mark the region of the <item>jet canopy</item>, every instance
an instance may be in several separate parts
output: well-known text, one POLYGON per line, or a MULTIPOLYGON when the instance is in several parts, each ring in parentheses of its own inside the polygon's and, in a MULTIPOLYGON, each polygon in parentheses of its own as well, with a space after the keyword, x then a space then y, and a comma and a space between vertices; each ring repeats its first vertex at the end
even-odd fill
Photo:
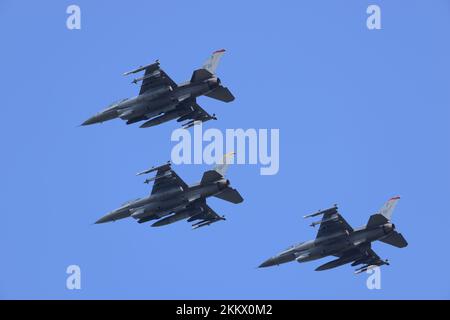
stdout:
POLYGON ((139 198, 138 198, 131 200, 127 201, 120 206, 122 207, 136 202, 141 199, 139 198))
POLYGON ((115 107, 121 103, 128 100, 128 98, 123 98, 125 99, 121 99, 114 102, 110 104, 107 108, 102 111, 103 112, 107 111, 114 108, 115 107))

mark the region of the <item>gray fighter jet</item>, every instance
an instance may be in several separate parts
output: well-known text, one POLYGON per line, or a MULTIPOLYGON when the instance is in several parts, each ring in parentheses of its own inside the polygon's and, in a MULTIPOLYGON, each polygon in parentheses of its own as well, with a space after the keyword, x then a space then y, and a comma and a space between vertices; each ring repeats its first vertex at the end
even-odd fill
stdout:
POLYGON ((158 60, 152 64, 140 67, 123 75, 129 75, 144 71, 144 75, 131 81, 136 84, 142 82, 139 95, 135 97, 121 100, 112 104, 107 108, 85 121, 82 125, 89 125, 103 122, 117 118, 124 120, 129 124, 145 121, 140 127, 147 128, 178 118, 178 122, 187 121, 182 127, 187 128, 198 123, 216 119, 215 115, 210 115, 197 104, 196 98, 203 95, 226 102, 234 101, 234 96, 227 88, 222 86, 220 79, 214 74, 224 50, 218 50, 206 61, 202 68, 194 71, 190 80, 181 84, 176 84, 161 68, 158 60))
POLYGON ((338 258, 328 262, 316 268, 316 272, 333 268, 349 263, 353 266, 362 265, 360 268, 356 269, 355 273, 360 273, 378 266, 385 265, 389 265, 388 260, 382 260, 371 248, 371 242, 378 240, 396 247, 402 248, 407 246, 407 243, 403 236, 395 230, 395 225, 391 223, 391 217, 399 197, 393 197, 383 206, 379 213, 370 216, 368 223, 365 226, 355 229, 350 226, 338 212, 337 206, 304 217, 307 218, 322 215, 321 221, 313 222, 310 226, 320 225, 316 239, 298 244, 291 247, 261 264, 259 268, 273 266, 292 261, 305 262, 314 260, 329 256, 334 256, 338 258))
POLYGON ((199 183, 189 186, 172 170, 170 162, 161 166, 152 168, 137 174, 140 175, 147 174, 156 171, 156 176, 145 180, 145 184, 154 181, 152 193, 147 197, 127 202, 117 209, 111 212, 97 221, 96 224, 108 222, 130 217, 136 219, 138 223, 142 223, 152 220, 160 219, 151 225, 154 227, 167 225, 186 218, 188 222, 198 221, 191 226, 196 229, 225 219, 224 216, 220 216, 209 207, 206 203, 206 198, 212 196, 237 204, 242 202, 243 199, 237 190, 230 187, 230 181, 224 178, 228 167, 225 156, 224 161, 213 170, 206 171, 203 175, 202 179, 199 183))

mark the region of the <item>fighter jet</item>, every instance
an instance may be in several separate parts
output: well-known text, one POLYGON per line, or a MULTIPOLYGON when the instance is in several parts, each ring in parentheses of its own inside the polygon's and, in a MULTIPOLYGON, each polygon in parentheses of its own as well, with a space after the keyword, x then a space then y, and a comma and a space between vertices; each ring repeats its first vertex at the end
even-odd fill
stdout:
POLYGON ((171 167, 170 161, 166 164, 138 173, 138 175, 142 175, 157 172, 154 177, 146 179, 145 183, 154 182, 151 194, 147 197, 127 202, 117 209, 111 212, 100 219, 95 223, 98 224, 108 222, 130 217, 134 219, 139 223, 143 223, 152 220, 159 220, 152 224, 152 227, 163 226, 185 219, 189 222, 198 221, 191 226, 195 229, 220 221, 225 220, 225 216, 220 216, 206 204, 206 198, 213 196, 226 201, 236 204, 241 203, 243 199, 237 190, 230 187, 230 181, 224 178, 228 167, 226 160, 227 154, 222 163, 217 165, 213 170, 206 171, 199 183, 189 186, 179 177, 171 167))
POLYGON ((314 270, 319 271, 326 270, 350 263, 353 266, 363 265, 354 271, 360 273, 378 266, 385 265, 389 265, 388 260, 382 260, 371 248, 371 242, 378 240, 399 248, 403 248, 408 245, 402 234, 397 232, 395 226, 391 221, 392 213, 400 197, 393 197, 385 204, 379 212, 371 216, 366 225, 356 229, 353 229, 338 212, 337 206, 303 217, 306 218, 322 215, 321 221, 313 222, 310 226, 320 225, 316 238, 290 247, 276 256, 269 259, 260 265, 259 268, 283 264, 294 260, 300 263, 314 260, 329 256, 337 257, 337 259, 327 262, 314 270))
POLYGON ((145 121, 140 127, 147 128, 178 118, 178 122, 187 121, 182 127, 187 128, 199 123, 217 119, 215 115, 210 115, 196 103, 196 98, 202 95, 225 102, 230 102, 234 100, 234 96, 226 87, 222 86, 220 80, 215 73, 221 57, 226 51, 222 49, 214 52, 201 68, 194 71, 190 80, 184 83, 176 84, 160 67, 159 61, 136 69, 123 74, 130 75, 144 71, 144 75, 133 80, 134 84, 141 83, 139 95, 132 98, 117 101, 84 122, 83 126, 103 122, 117 118, 124 120, 129 124, 145 121))

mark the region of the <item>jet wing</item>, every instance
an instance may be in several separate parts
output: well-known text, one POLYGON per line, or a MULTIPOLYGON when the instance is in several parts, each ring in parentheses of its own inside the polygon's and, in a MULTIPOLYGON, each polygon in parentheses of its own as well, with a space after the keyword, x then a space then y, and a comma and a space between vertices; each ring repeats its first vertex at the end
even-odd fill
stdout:
POLYGON ((349 259, 345 262, 349 263, 353 261, 352 266, 363 264, 365 265, 356 270, 355 273, 360 273, 365 271, 369 269, 369 267, 374 266, 388 265, 387 260, 382 260, 373 250, 370 243, 365 245, 355 246, 336 255, 334 255, 342 259, 349 259))
MULTIPOLYGON (((316 238, 328 237, 329 236, 341 233, 344 234, 348 234, 353 232, 353 229, 339 213, 336 207, 328 209, 324 212, 321 220, 320 225, 316 238)), ((315 224, 313 222, 313 227, 315 224)))
POLYGON ((187 190, 188 186, 177 174, 171 167, 170 162, 157 168, 148 170, 139 174, 145 174, 153 171, 157 171, 156 176, 152 178, 145 181, 145 183, 150 183, 148 182, 154 181, 154 182, 151 194, 154 194, 179 187, 183 190, 187 190))
POLYGON ((185 101, 185 108, 189 111, 178 119, 177 121, 179 122, 187 120, 191 120, 183 124, 183 128, 188 128, 194 125, 197 121, 201 122, 205 122, 211 120, 215 120, 217 119, 214 114, 212 116, 208 113, 199 105, 197 103, 195 100, 185 101))
POLYGON ((384 264, 384 260, 383 260, 370 248, 365 252, 364 259, 365 257, 364 263, 371 265, 379 265, 384 264))
POLYGON ((373 267, 385 265, 389 265, 389 264, 388 260, 383 260, 369 247, 370 248, 364 252, 366 253, 362 253, 361 258, 360 258, 353 263, 352 266, 355 266, 360 264, 364 264, 363 266, 355 270, 355 274, 361 273, 373 268, 373 267))
POLYGON ((141 86, 139 94, 140 95, 151 89, 158 87, 171 86, 169 87, 176 88, 177 84, 167 75, 168 74, 158 67, 158 69, 153 71, 150 69, 146 69, 141 86))
POLYGON ((219 215, 212 209, 206 204, 206 199, 202 199, 198 200, 194 205, 203 209, 203 212, 193 217, 191 221, 196 220, 202 220, 199 222, 195 223, 191 226, 195 229, 212 224, 213 223, 223 220, 225 220, 224 216, 219 215))
POLYGON ((157 62, 144 66, 140 67, 134 70, 124 73, 124 75, 128 75, 137 73, 145 70, 144 76, 134 79, 133 82, 135 84, 142 81, 141 87, 139 95, 143 94, 147 91, 157 87, 166 87, 170 86, 175 89, 178 85, 161 69, 159 61, 155 61, 157 62))

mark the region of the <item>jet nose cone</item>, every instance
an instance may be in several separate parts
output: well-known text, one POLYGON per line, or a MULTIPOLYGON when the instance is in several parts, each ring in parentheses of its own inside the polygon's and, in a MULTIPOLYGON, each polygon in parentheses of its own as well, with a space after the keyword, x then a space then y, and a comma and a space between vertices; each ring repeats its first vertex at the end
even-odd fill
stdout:
POLYGON ((96 114, 88 119, 84 122, 83 121, 82 126, 90 125, 92 124, 101 123, 106 121, 111 120, 117 117, 117 113, 113 110, 107 110, 96 114))
POLYGON ((271 258, 267 260, 257 267, 259 268, 263 268, 272 266, 276 265, 275 259, 271 258))
POLYGON ((115 217, 115 212, 111 212, 113 213, 110 213, 104 216, 96 221, 95 224, 100 224, 116 220, 114 219, 115 217))
POLYGON ((99 121, 97 116, 93 116, 82 123, 81 126, 85 126, 93 124, 100 122, 99 121))
POLYGON ((106 218, 108 217, 103 217, 99 219, 94 223, 96 224, 100 224, 110 221, 106 218))

